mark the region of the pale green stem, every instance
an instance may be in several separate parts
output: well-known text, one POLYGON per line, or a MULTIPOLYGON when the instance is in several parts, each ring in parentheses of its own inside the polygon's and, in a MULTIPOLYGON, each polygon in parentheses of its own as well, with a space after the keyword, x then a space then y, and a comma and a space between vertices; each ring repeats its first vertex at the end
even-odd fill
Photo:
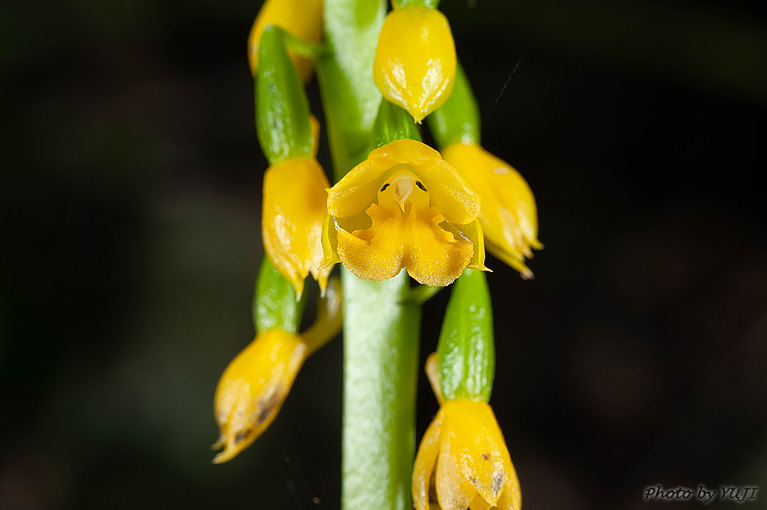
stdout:
POLYGON ((318 72, 327 124, 336 180, 343 176, 354 166, 365 159, 370 149, 371 135, 381 96, 373 80, 373 60, 378 37, 386 11, 386 2, 381 0, 325 0, 324 7, 325 40, 329 53, 318 60, 318 72))
MULTIPOLYGON (((415 402, 421 309, 417 303, 409 299, 409 278, 404 272, 395 278, 381 283, 360 280, 344 269, 342 273, 344 297, 344 380, 342 509, 347 510, 407 510, 412 508, 410 492, 415 440, 415 402)), ((355 165, 365 159, 370 149, 371 134, 381 97, 373 81, 372 66, 378 36, 386 11, 384 0, 326 0, 324 10, 325 38, 329 53, 318 59, 318 72, 336 178, 341 178, 355 165)))
POLYGON ((411 508, 411 480, 415 443, 415 402, 421 309, 417 304, 402 305, 408 294, 409 278, 404 272, 395 278, 381 283, 363 281, 345 271, 343 281, 345 306, 344 315, 344 383, 342 505, 343 510, 367 509, 372 510, 405 510, 411 508))

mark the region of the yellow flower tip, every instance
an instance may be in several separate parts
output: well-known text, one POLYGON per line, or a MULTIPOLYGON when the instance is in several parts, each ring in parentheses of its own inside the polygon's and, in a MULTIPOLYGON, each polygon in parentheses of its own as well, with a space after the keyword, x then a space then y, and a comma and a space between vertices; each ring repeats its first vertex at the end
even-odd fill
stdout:
POLYGON ((481 222, 488 248, 491 253, 521 273, 523 278, 530 279, 533 275, 524 263, 525 257, 532 258, 532 249, 540 250, 544 247, 538 240, 537 210, 533 194, 525 180, 512 166, 489 153, 478 145, 459 143, 448 146, 443 152, 444 158, 454 167, 481 198, 481 222))
POLYGON ((309 273, 323 285, 329 274, 329 270, 323 269, 322 226, 326 211, 326 206, 328 181, 318 162, 312 158, 296 158, 270 166, 265 173, 263 191, 262 234, 265 252, 278 271, 293 284, 299 297, 303 290, 304 280, 309 273))
POLYGON ((417 453, 413 472, 412 493, 416 510, 429 510, 431 504, 438 503, 441 510, 487 509, 494 506, 501 510, 519 510, 521 506, 521 496, 518 479, 501 432, 491 408, 487 403, 459 399, 445 402, 428 428, 417 453), (430 501, 430 495, 435 493, 437 501, 430 501))
MULTIPOLYGON (((294 36, 309 42, 320 42, 322 33, 322 18, 323 4, 322 0, 266 0, 253 23, 248 39, 248 57, 252 75, 256 75, 258 68, 258 57, 260 38, 266 26, 272 24, 282 28, 294 36)), ((312 62, 308 59, 297 55, 289 50, 288 52, 299 73, 303 82, 307 84, 312 74, 312 62)))
POLYGON ((264 432, 276 417, 309 350, 301 337, 277 330, 272 330, 259 335, 242 351, 232 361, 225 370, 217 386, 214 403, 215 418, 221 435, 214 448, 225 448, 212 461, 217 464, 230 460, 251 444, 264 432))
POLYGON ((322 241, 325 257, 323 268, 340 262, 360 278, 379 282, 396 276, 404 268, 419 283, 435 286, 449 285, 468 267, 484 268, 484 245, 479 219, 479 200, 452 167, 443 160, 438 152, 423 143, 401 138, 371 152, 368 159, 353 169, 328 191, 328 214, 323 225, 322 241))
POLYGON ((407 6, 393 10, 387 15, 380 34, 374 61, 374 81, 384 97, 408 111, 418 124, 430 113, 446 102, 453 90, 457 62, 454 42, 448 21, 440 11, 422 6, 407 6))

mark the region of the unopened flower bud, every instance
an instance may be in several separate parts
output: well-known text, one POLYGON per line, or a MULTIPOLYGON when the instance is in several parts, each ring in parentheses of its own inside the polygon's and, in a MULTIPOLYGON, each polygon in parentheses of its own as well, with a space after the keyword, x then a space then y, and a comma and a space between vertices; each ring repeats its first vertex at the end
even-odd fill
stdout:
POLYGON ((452 92, 457 62, 454 42, 448 20, 438 10, 416 5, 410 5, 390 12, 385 19, 379 38, 374 61, 374 81, 385 98, 407 110, 418 123, 447 100, 452 92))
POLYGON ((540 249, 544 246, 537 239, 537 219, 535 199, 529 186, 517 170, 507 163, 491 154, 478 145, 474 144, 454 143, 443 150, 445 159, 456 168, 469 185, 481 197, 481 212, 480 217, 488 251, 521 273, 524 278, 532 278, 532 271, 524 264, 525 259, 533 256, 532 249, 540 249))
POLYGON ((221 463, 230 460, 255 441, 268 427, 277 415, 307 355, 308 348, 300 336, 277 330, 270 330, 257 336, 226 368, 217 386, 214 403, 215 418, 221 435, 214 448, 225 448, 214 459, 213 463, 221 463))
POLYGON ((264 179, 263 193, 262 234, 266 254, 281 274, 293 283, 299 298, 303 290, 304 280, 310 272, 323 289, 331 268, 320 270, 323 263, 322 236, 322 227, 326 209, 328 181, 318 162, 313 158, 294 158, 272 165, 267 169, 264 179))

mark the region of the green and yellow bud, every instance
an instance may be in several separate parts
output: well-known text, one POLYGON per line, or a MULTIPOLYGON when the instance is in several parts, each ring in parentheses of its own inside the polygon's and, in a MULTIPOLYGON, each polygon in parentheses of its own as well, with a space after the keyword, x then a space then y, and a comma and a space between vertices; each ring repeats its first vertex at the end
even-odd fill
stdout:
MULTIPOLYGON (((256 440, 273 422, 284 402, 304 361, 314 352, 338 334, 342 324, 342 301, 340 281, 336 277, 329 282, 326 294, 319 302, 316 319, 313 325, 301 335, 275 328, 258 334, 254 340, 229 363, 220 379, 215 393, 214 414, 219 430, 219 439, 213 449, 224 448, 214 459, 213 463, 222 463, 232 459, 256 440)), ((295 317, 293 310, 288 310, 287 316, 266 321, 261 319, 260 323, 281 324, 293 330, 291 322, 295 317)), ((282 310, 267 307, 262 314, 274 313, 281 314, 282 310)), ((268 301, 274 298, 262 294, 257 296, 268 301)), ((287 303, 289 308, 295 304, 287 303)))
POLYGON ((458 399, 445 402, 428 428, 420 444, 414 465, 412 483, 412 496, 416 510, 429 510, 434 502, 442 510, 487 510, 492 507, 501 510, 521 510, 521 493, 518 479, 503 436, 491 407, 486 402, 458 399), (430 494, 436 494, 436 501, 430 501, 430 494))

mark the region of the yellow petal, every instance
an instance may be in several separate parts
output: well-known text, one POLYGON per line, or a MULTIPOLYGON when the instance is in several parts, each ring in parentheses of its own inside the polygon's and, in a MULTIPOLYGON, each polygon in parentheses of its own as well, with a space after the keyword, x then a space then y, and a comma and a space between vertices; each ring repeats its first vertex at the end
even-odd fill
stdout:
POLYGON ((395 163, 414 164, 419 163, 423 163, 442 158, 439 152, 433 148, 421 142, 405 138, 388 143, 370 152, 369 159, 377 159, 379 158, 388 159, 395 163))
POLYGON ((326 214, 323 223, 322 239, 323 257, 323 263, 319 270, 329 272, 335 264, 340 262, 337 251, 337 234, 338 228, 334 218, 330 214, 326 214))
MULTIPOLYGON (((477 494, 470 481, 464 476, 461 464, 460 452, 454 444, 455 434, 446 428, 447 422, 443 423, 435 482, 437 497, 441 510, 465 510, 477 494)), ((446 418, 443 405, 443 420, 446 418)))
POLYGON ((440 448, 440 440, 441 410, 428 427, 421 442, 417 452, 413 471, 412 484, 412 494, 414 505, 417 510, 429 510, 429 498, 430 486, 432 479, 432 474, 435 468, 437 458, 440 448))
POLYGON ((265 251, 279 272, 293 283, 299 296, 302 291, 304 278, 311 272, 315 278, 322 281, 327 279, 328 270, 319 270, 323 263, 322 236, 322 225, 325 214, 327 179, 322 169, 314 158, 297 158, 270 166, 265 173, 263 195, 262 233, 265 251))
POLYGON ((398 275, 403 266, 404 247, 400 238, 397 224, 389 221, 387 216, 373 203, 368 210, 368 214, 372 217, 374 222, 379 220, 380 224, 377 228, 377 236, 370 232, 368 240, 342 229, 338 230, 337 247, 339 259, 354 274, 360 278, 380 282, 398 275))
POLYGON ((439 209, 449 223, 467 224, 477 219, 480 213, 480 201, 478 195, 470 189, 468 184, 451 165, 442 159, 439 152, 420 142, 408 139, 400 139, 372 151, 367 160, 358 165, 344 176, 328 193, 328 212, 338 219, 346 218, 354 216, 366 210, 368 206, 376 200, 380 187, 388 173, 397 165, 408 165, 423 182, 431 195, 431 204, 439 209))
MULTIPOLYGON (((471 260, 475 252, 475 247, 467 240, 456 237, 439 226, 444 219, 442 215, 432 217, 430 225, 424 222, 418 222, 413 224, 410 234, 409 253, 403 262, 411 277, 422 284, 436 286, 447 286, 460 276, 471 260)), ((437 208, 431 208, 435 213, 437 208)))
POLYGON ((490 510, 491 506, 480 494, 476 494, 469 504, 469 510, 490 510))
MULTIPOLYGON (((504 166, 496 166, 491 177, 491 181, 499 186, 495 188, 499 195, 501 203, 510 204, 510 208, 521 230, 525 243, 539 250, 541 246, 537 238, 538 231, 536 203, 531 189, 519 172, 509 165, 504 166)), ((505 162, 491 155, 494 161, 501 163, 505 162)))
MULTIPOLYGON (((271 24, 278 26, 295 36, 309 42, 319 42, 322 34, 322 22, 323 4, 322 0, 266 0, 258 14, 251 29, 248 40, 248 56, 252 74, 255 76, 258 68, 258 49, 261 36, 266 25, 271 24)), ((299 56, 289 50, 290 55, 304 83, 310 79, 312 72, 312 64, 310 60, 299 56)))
POLYGON ((358 165, 348 173, 327 192, 327 209, 329 214, 338 219, 342 219, 352 217, 366 210, 376 199, 384 174, 397 163, 372 159, 367 159, 358 165))
MULTIPOLYGON (((491 506, 495 506, 511 475, 513 469, 508 451, 494 415, 489 405, 483 402, 476 402, 465 400, 453 400, 445 403, 442 407, 444 411, 443 426, 443 445, 449 444, 449 448, 444 445, 438 462, 446 464, 444 470, 452 476, 460 476, 462 483, 466 482, 491 506)), ((462 486, 461 493, 468 493, 467 489, 462 486)), ((438 481, 438 496, 440 486, 438 481)))
POLYGON ((497 503, 498 510, 520 510, 522 502, 520 486, 516 472, 512 463, 509 475, 509 479, 497 503))
POLYGON ((408 111, 418 123, 430 113, 440 107, 448 99, 453 88, 456 69, 456 56, 454 42, 448 21, 439 11, 422 6, 407 6, 388 13, 380 34, 374 61, 374 80, 384 97, 408 111))
POLYGON ((489 239, 485 239, 488 241, 485 245, 487 249, 491 254, 517 271, 518 271, 523 279, 532 279, 534 276, 533 272, 528 268, 524 262, 524 256, 514 252, 509 249, 508 246, 500 246, 489 242, 489 239))
POLYGON ((215 447, 225 447, 214 459, 214 463, 226 462, 253 443, 266 429, 276 417, 306 357, 307 348, 301 337, 276 330, 272 330, 257 336, 227 367, 217 385, 214 403, 215 418, 220 432, 220 438, 215 447))
POLYGON ((533 275, 524 264, 524 257, 532 257, 531 248, 539 249, 543 246, 537 239, 537 217, 535 201, 529 186, 517 171, 507 163, 489 153, 479 146, 459 143, 448 146, 444 151, 444 158, 454 166, 467 182, 481 197, 481 221, 488 248, 494 255, 529 277, 533 275))
POLYGON ((460 232, 463 237, 471 242, 474 247, 474 254, 466 267, 483 271, 490 271, 485 265, 484 234, 479 219, 478 219, 466 225, 454 224, 453 227, 460 232))

